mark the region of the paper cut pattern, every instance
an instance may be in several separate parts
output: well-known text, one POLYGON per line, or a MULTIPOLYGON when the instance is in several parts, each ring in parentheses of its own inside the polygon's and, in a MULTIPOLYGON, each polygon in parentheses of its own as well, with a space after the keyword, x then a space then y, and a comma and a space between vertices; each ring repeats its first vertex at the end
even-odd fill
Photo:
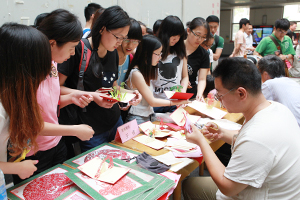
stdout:
POLYGON ((147 135, 151 137, 160 138, 162 138, 170 135, 169 130, 165 129, 169 126, 164 125, 163 126, 163 122, 161 122, 162 125, 156 125, 149 121, 148 121, 139 125, 140 129, 147 135))
POLYGON ((66 161, 65 163, 71 166, 76 168, 81 165, 95 157, 98 157, 102 159, 106 157, 107 156, 109 156, 113 158, 117 158, 123 160, 127 159, 130 163, 134 163, 134 159, 130 160, 130 158, 137 156, 138 153, 131 150, 122 148, 112 144, 105 143, 101 145, 97 147, 96 147, 89 151, 81 154, 71 159, 66 161))
POLYGON ((192 133, 193 132, 191 124, 191 122, 187 116, 184 117, 186 117, 185 128, 189 133, 192 133))
POLYGON ((188 115, 187 111, 186 111, 181 107, 180 107, 176 109, 170 116, 178 126, 182 126, 181 127, 185 125, 186 119, 185 115, 186 116, 188 115))
MULTIPOLYGON (((69 178, 67 180, 67 177, 62 173, 64 173, 68 171, 60 167, 58 167, 53 170, 41 176, 14 189, 8 192, 14 195, 20 199, 34 199, 32 200, 38 199, 38 200, 43 199, 47 199, 48 198, 44 197, 41 198, 42 193, 51 192, 51 190, 49 190, 47 189, 50 189, 45 187, 46 184, 52 184, 56 185, 56 184, 61 184, 61 186, 68 182, 69 178), (56 183, 57 181, 51 179, 56 177, 60 177, 59 181, 56 183), (33 191, 33 194, 30 197, 29 191, 33 191), (40 188, 34 187, 32 186, 36 185, 41 186, 40 188), (34 193, 36 190, 40 192, 37 194, 34 193), (48 176, 48 178, 43 178, 44 176, 48 176), (63 182, 64 179, 67 182, 63 182), (26 189, 27 187, 26 192, 25 191, 25 187, 26 189), (27 185, 32 185, 30 186, 27 185)), ((64 192, 73 187, 75 185, 70 185, 69 188, 66 184, 65 190, 66 189, 64 192)), ((63 193, 61 190, 56 192, 60 194, 58 196, 63 193)), ((55 189, 57 188, 52 188, 52 190, 55 189)))
POLYGON ((103 149, 105 150, 100 150, 92 152, 88 154, 87 155, 84 160, 85 163, 92 159, 96 157, 98 157, 102 159, 106 157, 107 156, 109 156, 113 158, 125 159, 129 159, 130 157, 130 155, 126 152, 122 150, 114 149, 103 149))
POLYGON ((107 183, 114 184, 122 177, 127 173, 128 173, 130 169, 129 168, 115 167, 111 158, 112 157, 108 157, 102 160, 98 157, 96 157, 84 164, 77 168, 90 177, 94 179, 102 181, 107 183), (106 159, 110 159, 110 163, 105 162, 106 159))
POLYGON ((141 184, 135 181, 127 176, 122 177, 116 184, 110 184, 99 181, 91 178, 79 172, 80 173, 75 173, 75 175, 101 195, 107 199, 113 199, 129 192, 137 188, 142 186, 141 184))
POLYGON ((40 177, 35 179, 28 184, 25 188, 23 192, 23 195, 25 199, 36 200, 44 199, 42 200, 54 199, 67 191, 73 186, 75 186, 75 184, 65 175, 61 173, 57 173, 55 174, 51 174, 40 177))

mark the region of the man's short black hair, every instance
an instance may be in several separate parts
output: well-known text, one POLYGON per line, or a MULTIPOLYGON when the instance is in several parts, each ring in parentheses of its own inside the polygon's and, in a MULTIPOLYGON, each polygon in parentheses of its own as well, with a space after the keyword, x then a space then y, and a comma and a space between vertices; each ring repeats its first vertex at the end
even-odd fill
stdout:
POLYGON ((255 95, 261 92, 261 76, 256 66, 250 61, 244 58, 239 57, 235 57, 233 58, 227 58, 222 61, 221 62, 215 69, 213 72, 213 76, 216 78, 221 78, 222 83, 223 87, 229 90, 234 89, 232 88, 237 89, 238 87, 242 87, 246 89, 249 94, 255 95))
POLYGON ((242 18, 239 23, 240 30, 241 29, 243 24, 244 25, 247 26, 245 25, 250 24, 250 22, 247 18, 242 18))
POLYGON ((280 19, 279 19, 275 21, 275 27, 276 29, 280 29, 286 31, 290 28, 290 24, 289 20, 288 20, 284 18, 280 19))
POLYGON ((218 17, 214 15, 211 15, 206 18, 207 23, 212 22, 217 22, 219 25, 219 18, 218 17))
POLYGON ((88 20, 89 22, 91 15, 92 17, 92 13, 93 14, 99 9, 103 7, 96 3, 91 3, 87 5, 84 10, 84 14, 87 22, 88 20))
POLYGON ((275 78, 283 76, 285 76, 285 67, 284 63, 281 58, 278 57, 274 55, 269 55, 260 59, 258 63, 258 68, 261 74, 264 72, 267 72, 272 79, 275 78))

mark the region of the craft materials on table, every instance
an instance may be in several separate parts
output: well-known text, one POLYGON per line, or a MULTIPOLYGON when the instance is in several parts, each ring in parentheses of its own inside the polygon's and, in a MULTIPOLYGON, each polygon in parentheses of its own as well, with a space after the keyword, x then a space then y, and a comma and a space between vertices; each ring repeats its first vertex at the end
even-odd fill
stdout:
POLYGON ((164 92, 166 95, 168 99, 184 100, 186 100, 190 99, 193 95, 193 93, 186 93, 171 91, 164 91, 164 92))
POLYGON ((80 189, 79 187, 75 186, 65 193, 54 200, 93 200, 93 198, 92 198, 80 189))
POLYGON ((173 138, 168 138, 167 142, 166 143, 165 148, 168 149, 174 153, 172 154, 176 157, 184 157, 193 158, 202 157, 202 153, 200 147, 192 143, 188 142, 185 140, 180 140, 173 138))
POLYGON ((153 158, 154 158, 160 162, 161 162, 167 165, 171 165, 170 171, 176 172, 193 162, 193 160, 188 158, 176 158, 173 154, 172 152, 168 152, 168 153, 157 156, 153 156, 153 158))
POLYGON ((53 167, 24 181, 8 189, 7 192, 8 198, 12 200, 16 199, 21 200, 39 200, 44 199, 42 200, 54 199, 62 195, 75 186, 75 184, 64 174, 72 169, 62 165, 57 165, 53 167))
POLYGON ((66 161, 65 160, 65 164, 75 168, 96 157, 103 159, 107 156, 109 156, 113 158, 117 158, 122 160, 126 160, 131 163, 134 162, 134 158, 141 153, 132 150, 120 147, 116 145, 105 143, 103 144, 98 146, 92 149, 77 156, 66 161))
POLYGON ((160 138, 166 137, 170 135, 170 130, 166 128, 168 128, 168 126, 161 124, 163 125, 159 125, 153 124, 150 120, 139 125, 140 129, 147 135, 151 137, 160 138))
POLYGON ((123 200, 132 199, 136 196, 143 194, 146 191, 152 188, 152 185, 143 180, 136 176, 131 173, 128 173, 118 180, 115 184, 111 184, 107 183, 91 178, 83 173, 78 170, 80 169, 75 169, 65 174, 72 180, 72 181, 86 193, 94 199, 104 199, 111 200, 109 199, 119 200, 123 200))
POLYGON ((165 144, 165 142, 158 140, 154 138, 150 137, 146 135, 141 135, 143 136, 139 136, 132 139, 134 140, 145 145, 157 150, 164 148, 165 144))
POLYGON ((214 119, 220 119, 224 117, 227 113, 228 112, 219 109, 215 107, 208 107, 207 104, 199 101, 196 101, 196 100, 191 103, 188 104, 188 106, 210 117, 214 119))
POLYGON ((127 168, 117 167, 113 165, 113 162, 111 157, 107 157, 103 160, 98 157, 96 157, 91 160, 78 167, 78 169, 84 173, 85 174, 94 179, 102 181, 107 183, 114 184, 122 177, 131 170, 127 168), (106 159, 109 159, 110 163, 105 162, 106 159))

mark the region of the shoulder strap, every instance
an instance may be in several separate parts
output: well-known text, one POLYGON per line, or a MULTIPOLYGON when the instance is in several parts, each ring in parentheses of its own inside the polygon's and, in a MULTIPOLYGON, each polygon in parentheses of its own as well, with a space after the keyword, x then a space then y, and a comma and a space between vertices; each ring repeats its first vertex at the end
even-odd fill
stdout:
POLYGON ((280 49, 280 54, 282 54, 282 51, 280 46, 276 39, 271 35, 269 36, 276 46, 279 51, 280 49))
MULTIPOLYGON (((77 89, 80 90, 84 91, 84 87, 83 83, 84 73, 86 70, 89 64, 90 59, 91 55, 91 50, 87 47, 86 43, 88 43, 88 40, 86 39, 82 39, 84 40, 80 40, 81 46, 82 47, 81 58, 79 66, 79 76, 77 85, 77 89), (85 40, 87 41, 82 41, 85 40)), ((86 112, 86 108, 83 108, 83 112, 86 112)))
POLYGON ((81 58, 79 66, 79 77, 77 87, 78 90, 84 90, 83 81, 84 73, 86 70, 89 64, 90 59, 91 55, 91 51, 87 46, 83 40, 80 40, 82 49, 81 58))

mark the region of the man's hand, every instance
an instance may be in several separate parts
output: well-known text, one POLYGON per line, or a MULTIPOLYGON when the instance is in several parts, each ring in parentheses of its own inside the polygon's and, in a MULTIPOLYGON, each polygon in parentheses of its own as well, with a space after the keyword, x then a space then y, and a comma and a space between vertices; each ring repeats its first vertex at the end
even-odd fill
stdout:
POLYGON ((222 138, 223 137, 223 133, 222 132, 218 126, 217 124, 210 122, 208 122, 202 130, 203 135, 209 140, 212 142, 216 141, 222 138))
POLYGON ((189 142, 199 145, 199 140, 202 138, 204 138, 203 134, 201 132, 197 127, 192 124, 191 125, 193 131, 194 132, 190 133, 186 131, 185 132, 186 140, 189 142))
POLYGON ((27 160, 23 161, 15 164, 18 164, 19 168, 17 175, 22 179, 24 179, 28 178, 33 175, 33 174, 37 169, 37 167, 35 166, 38 162, 38 160, 27 160))
POLYGON ((82 124, 80 125, 74 125, 74 135, 80 139, 81 141, 85 141, 89 140, 93 137, 94 133, 94 130, 88 125, 82 124))

